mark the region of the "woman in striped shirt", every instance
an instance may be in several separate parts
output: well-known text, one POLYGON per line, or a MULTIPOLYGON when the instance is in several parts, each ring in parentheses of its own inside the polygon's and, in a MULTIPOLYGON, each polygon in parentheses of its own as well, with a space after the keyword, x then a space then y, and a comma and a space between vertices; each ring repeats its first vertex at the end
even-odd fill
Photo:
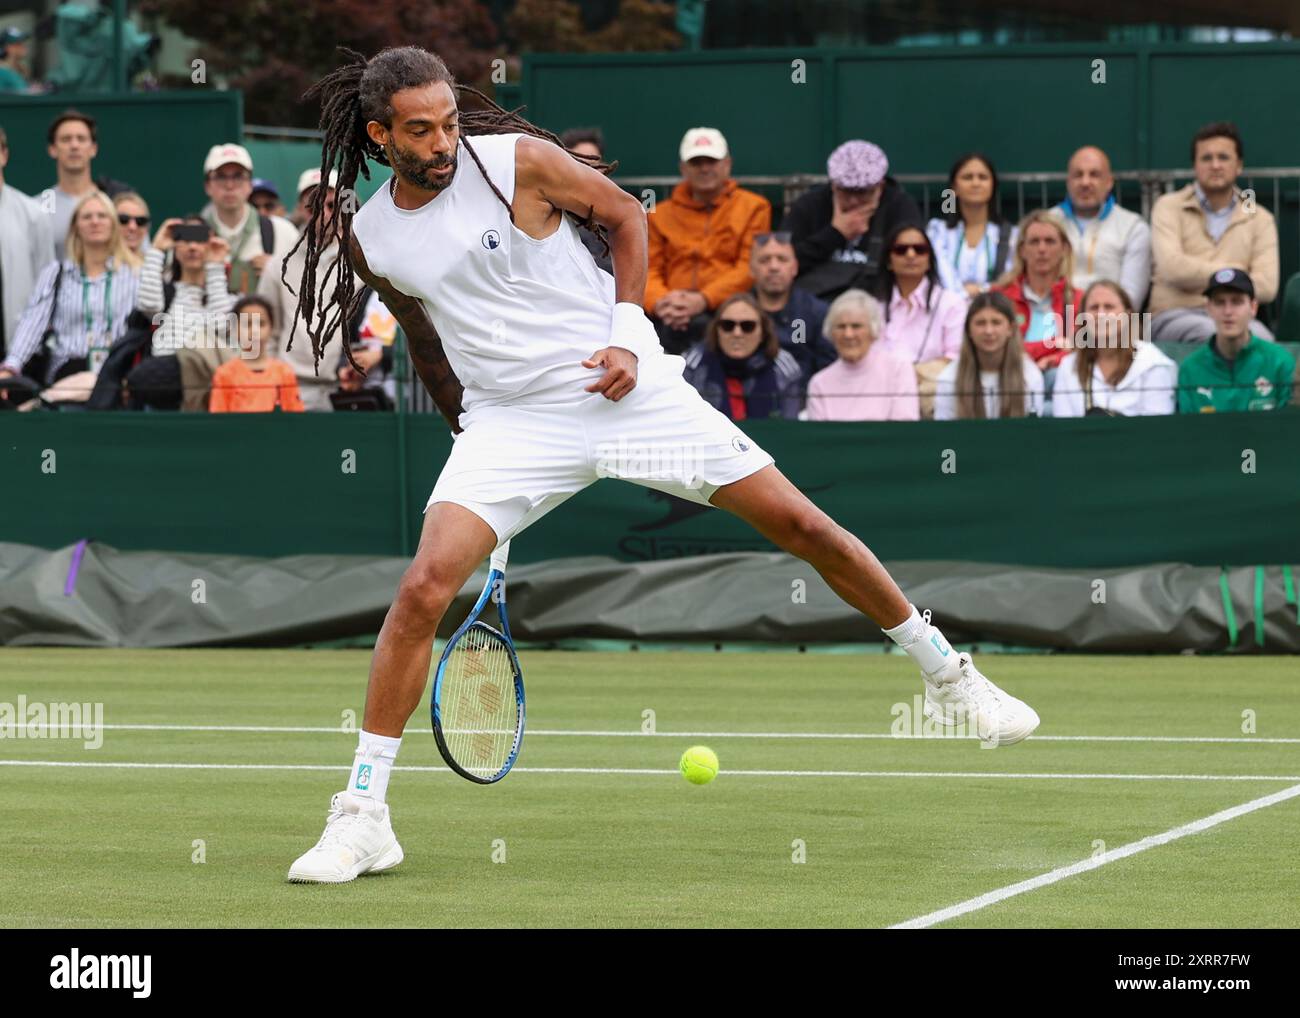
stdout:
POLYGON ((229 292, 226 272, 227 242, 212 232, 205 221, 196 215, 180 219, 169 219, 162 223, 145 258, 136 310, 156 325, 151 341, 151 355, 140 362, 126 379, 133 408, 178 409, 182 401, 182 368, 178 354, 185 349, 198 360, 210 364, 209 373, 237 354, 237 338, 228 334, 228 317, 236 298, 229 292), (207 240, 175 239, 172 228, 179 225, 197 226, 207 233, 207 240), (164 281, 164 261, 171 252, 171 269, 164 281), (168 283, 174 288, 168 300, 168 283))
POLYGON ((34 362, 30 369, 38 374, 35 380, 43 386, 80 371, 98 372, 112 343, 124 335, 129 315, 136 305, 140 262, 124 242, 113 201, 98 189, 87 194, 76 204, 65 241, 66 259, 49 263, 40 276, 0 368, 0 378, 22 373, 31 358, 42 351, 43 338, 51 336, 45 345, 49 360, 42 366, 34 362))

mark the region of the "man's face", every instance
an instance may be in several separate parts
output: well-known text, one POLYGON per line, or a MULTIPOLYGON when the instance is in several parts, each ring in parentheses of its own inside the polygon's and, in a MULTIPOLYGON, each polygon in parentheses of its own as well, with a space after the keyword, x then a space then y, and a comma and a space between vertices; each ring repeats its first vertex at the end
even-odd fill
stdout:
POLYGON ((581 141, 572 146, 572 151, 585 155, 593 157, 598 160, 603 161, 603 156, 599 148, 592 141, 581 141))
POLYGON ((1075 211, 1091 216, 1099 209, 1114 185, 1114 180, 1107 157, 1098 149, 1089 147, 1076 152, 1070 161, 1067 171, 1067 189, 1075 211))
POLYGON ((438 82, 399 91, 392 96, 391 102, 394 112, 390 129, 374 120, 368 123, 367 130, 372 141, 382 146, 394 171, 402 181, 419 190, 436 194, 448 186, 455 175, 459 137, 458 111, 453 90, 447 82, 438 82))
POLYGON ((5 49, 5 57, 7 62, 20 66, 24 64, 27 54, 28 44, 26 40, 9 43, 5 49))
POLYGON ((48 147, 48 153, 65 172, 80 172, 86 170, 97 154, 97 145, 92 139, 88 126, 80 120, 69 120, 62 123, 56 132, 53 144, 48 147))
POLYGON ((870 188, 847 188, 837 185, 833 185, 833 190, 835 202, 839 208, 845 211, 852 211, 859 208, 866 207, 873 211, 878 207, 884 187, 884 181, 870 188))
POLYGON ((205 192, 219 210, 229 212, 237 212, 248 203, 252 188, 252 172, 235 162, 222 165, 207 175, 205 182, 205 192))
POLYGON ((1207 193, 1225 191, 1233 186, 1243 167, 1243 161, 1238 157, 1234 140, 1224 137, 1216 137, 1197 142, 1193 169, 1197 181, 1207 193))
POLYGON ((1234 339, 1243 335, 1248 331, 1250 323, 1257 315, 1258 303, 1239 290, 1219 289, 1211 292, 1207 301, 1207 311, 1216 326, 1216 334, 1225 338, 1234 339))
MULTIPOLYGON (((325 194, 321 220, 317 225, 318 237, 336 238, 340 232, 340 224, 336 215, 336 189, 327 187, 325 194)), ((309 210, 314 197, 315 188, 310 188, 303 194, 303 201, 309 210)))
POLYGON ((284 212, 278 198, 269 192, 263 191, 257 191, 252 194, 249 201, 263 216, 280 215, 284 212))
POLYGON ((7 145, 0 144, 0 172, 2 172, 6 167, 9 160, 9 151, 7 145))
POLYGON ((732 162, 730 156, 720 159, 704 156, 696 156, 689 160, 678 162, 682 176, 692 191, 707 194, 717 193, 729 177, 731 172, 732 162))
POLYGON ((794 250, 790 243, 771 239, 766 244, 755 245, 751 257, 751 270, 758 290, 767 295, 775 296, 788 293, 798 272, 798 265, 794 250))
POLYGON ((1059 275, 1061 262, 1064 251, 1060 234, 1053 226, 1045 223, 1033 223, 1026 229, 1022 242, 1022 254, 1028 269, 1036 274, 1059 275))

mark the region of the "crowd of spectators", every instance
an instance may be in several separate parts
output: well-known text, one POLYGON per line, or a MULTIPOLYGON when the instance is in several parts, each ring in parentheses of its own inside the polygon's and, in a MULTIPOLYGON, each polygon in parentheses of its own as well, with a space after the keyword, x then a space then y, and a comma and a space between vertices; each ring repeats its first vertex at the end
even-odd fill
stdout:
MULTIPOLYGON (((686 130, 678 147, 680 182, 648 211, 649 268, 644 306, 667 352, 683 356, 684 375, 714 407, 735 420, 771 417, 840 421, 1153 414, 1282 408, 1290 403, 1296 361, 1257 315, 1280 285, 1277 227, 1272 214, 1239 187, 1245 148, 1234 125, 1221 121, 1201 128, 1191 140, 1193 182, 1156 200, 1149 221, 1120 205, 1109 158, 1097 146, 1081 146, 1066 162, 1066 199, 1011 222, 1003 216, 997 169, 988 154, 967 151, 953 162, 936 216, 926 221, 877 144, 856 138, 838 145, 826 158, 827 182, 803 192, 774 230, 771 204, 733 178, 733 154, 722 132, 707 125, 686 130), (1155 344, 1190 343, 1192 352, 1177 363, 1155 344)), ((320 305, 340 251, 334 176, 307 169, 292 196, 255 174, 250 152, 237 142, 213 145, 202 165, 203 207, 155 225, 146 196, 93 171, 100 147, 94 117, 71 109, 52 119, 46 140, 53 182, 37 196, 24 195, 3 181, 11 143, 0 127, 0 408, 47 406, 215 411, 389 409, 393 403, 395 321, 373 292, 328 336, 329 363, 319 364, 300 326, 290 343, 309 230, 320 247, 320 305), (312 220, 309 199, 324 186, 324 214, 312 220)), ((564 133, 562 144, 591 164, 605 158, 601 131, 581 128, 564 133)), ((582 241, 602 270, 614 268, 599 238, 583 229, 582 241)))
POLYGON ((393 397, 392 362, 396 323, 372 292, 363 293, 359 314, 339 324, 320 369, 302 327, 289 345, 297 299, 280 275, 285 262, 291 285, 302 279, 305 245, 297 246, 302 230, 316 230, 323 239, 321 290, 339 250, 335 209, 337 173, 327 181, 321 222, 312 222, 308 206, 322 182, 319 169, 308 169, 299 178, 294 210, 288 216, 274 182, 255 178, 251 154, 239 143, 214 144, 204 160, 200 183, 208 201, 197 211, 155 224, 147 199, 124 183, 94 174, 99 151, 95 118, 69 109, 55 118, 48 128, 47 151, 53 163, 53 184, 39 195, 27 196, 3 181, 11 141, 0 127, 0 409, 48 407, 164 411, 390 409, 393 397))
POLYGON ((687 130, 679 149, 681 182, 650 214, 650 280, 645 306, 669 352, 684 351, 687 377, 711 403, 736 420, 770 416, 842 421, 1105 415, 1118 416, 1277 408, 1290 404, 1296 360, 1266 326, 1257 311, 1279 293, 1278 237, 1274 216, 1236 185, 1245 165, 1242 139, 1233 124, 1219 121, 1199 129, 1191 140, 1193 183, 1156 200, 1150 221, 1120 205, 1108 154, 1092 145, 1079 148, 1066 162, 1066 200, 1010 222, 1002 215, 997 170, 988 154, 968 151, 952 164, 938 215, 925 221, 913 199, 890 174, 887 153, 869 141, 854 138, 836 147, 826 161, 828 183, 811 188, 793 203, 775 232, 765 200, 735 184, 731 151, 719 130, 703 126, 687 130), (1168 342, 1196 348, 1179 364, 1159 348, 1168 342))

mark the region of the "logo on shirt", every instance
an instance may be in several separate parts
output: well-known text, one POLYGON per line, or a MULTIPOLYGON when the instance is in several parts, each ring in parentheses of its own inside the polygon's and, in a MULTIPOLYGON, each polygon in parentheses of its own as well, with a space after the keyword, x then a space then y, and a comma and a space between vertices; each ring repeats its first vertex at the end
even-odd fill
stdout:
POLYGON ((490 229, 482 234, 481 241, 484 247, 489 250, 493 250, 500 246, 501 241, 500 234, 495 229, 490 229))
POLYGON ((731 441, 732 447, 738 452, 744 453, 750 449, 750 446, 741 436, 737 435, 731 441))
POLYGON ((1272 382, 1267 378, 1261 376, 1254 381, 1254 388, 1261 397, 1266 397, 1272 392, 1273 386, 1272 382))

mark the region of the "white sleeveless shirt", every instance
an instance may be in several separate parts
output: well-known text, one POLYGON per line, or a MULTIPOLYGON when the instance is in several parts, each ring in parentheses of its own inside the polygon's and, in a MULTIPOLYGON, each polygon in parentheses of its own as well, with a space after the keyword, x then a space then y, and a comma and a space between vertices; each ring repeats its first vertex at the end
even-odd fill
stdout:
MULTIPOLYGON (((615 292, 614 278, 596 265, 567 214, 553 234, 540 241, 520 231, 462 143, 458 144, 457 166, 450 184, 418 210, 403 210, 394 205, 388 181, 356 213, 352 226, 371 272, 388 280, 395 289, 422 302, 442 341, 449 364, 464 387, 463 406, 576 403, 591 396, 584 389, 602 376, 604 368, 583 368, 580 362, 609 344, 615 292)), ((471 136, 469 140, 502 196, 511 203, 515 188, 515 146, 522 133, 471 136)), ((638 362, 638 385, 681 368, 681 359, 658 352, 638 362)))

